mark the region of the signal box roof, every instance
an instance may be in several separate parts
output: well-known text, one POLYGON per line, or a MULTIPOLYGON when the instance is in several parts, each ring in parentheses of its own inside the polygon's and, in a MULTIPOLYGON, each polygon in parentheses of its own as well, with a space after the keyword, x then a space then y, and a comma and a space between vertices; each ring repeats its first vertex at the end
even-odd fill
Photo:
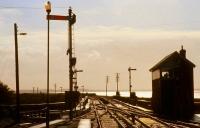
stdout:
POLYGON ((184 57, 180 55, 177 51, 174 52, 165 57, 159 62, 148 71, 151 71, 152 72, 158 69, 167 69, 165 70, 170 69, 172 69, 180 66, 181 62, 184 62, 190 66, 195 67, 195 64, 194 64, 190 61, 184 57))

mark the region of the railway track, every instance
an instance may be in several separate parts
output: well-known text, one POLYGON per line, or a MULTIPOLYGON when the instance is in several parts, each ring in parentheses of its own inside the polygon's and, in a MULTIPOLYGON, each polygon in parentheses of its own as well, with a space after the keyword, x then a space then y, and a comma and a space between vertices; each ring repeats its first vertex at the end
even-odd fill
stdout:
POLYGON ((109 98, 101 97, 90 97, 89 99, 90 107, 84 115, 78 116, 73 119, 73 121, 66 121, 66 125, 76 126, 81 119, 90 119, 92 123, 92 128, 200 128, 200 124, 198 122, 197 124, 193 123, 188 123, 177 121, 172 121, 161 119, 156 116, 152 113, 126 103, 121 101, 109 98))
POLYGON ((128 104, 120 101, 111 99, 103 98, 102 97, 100 98, 96 97, 91 99, 96 118, 97 126, 97 128, 200 128, 200 125, 188 123, 178 123, 161 119, 155 116, 150 113, 128 104))
POLYGON ((125 106, 131 110, 132 112, 136 112, 137 110, 137 113, 140 113, 144 115, 148 118, 151 118, 152 120, 156 120, 156 121, 169 126, 170 127, 180 127, 182 128, 182 127, 186 128, 184 127, 195 128, 200 128, 200 123, 191 121, 187 122, 179 121, 175 121, 163 119, 161 119, 156 116, 152 113, 147 112, 143 110, 139 109, 136 107, 126 103, 122 102, 118 100, 113 100, 113 101, 121 104, 125 106))

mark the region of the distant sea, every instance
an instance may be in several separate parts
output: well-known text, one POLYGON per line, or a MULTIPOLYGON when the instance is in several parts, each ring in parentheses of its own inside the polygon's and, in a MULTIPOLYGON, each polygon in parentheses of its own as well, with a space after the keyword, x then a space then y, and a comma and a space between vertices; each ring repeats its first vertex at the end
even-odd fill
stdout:
MULTIPOLYGON (((139 97, 149 98, 152 97, 152 91, 134 91, 136 92, 136 96, 139 97)), ((96 95, 102 96, 106 96, 106 92, 104 91, 88 91, 88 93, 96 93, 96 95)), ((120 95, 124 97, 129 97, 129 92, 127 91, 120 91, 120 95)), ((194 98, 200 98, 200 90, 195 90, 194 93, 194 98)), ((107 94, 108 96, 112 96, 116 95, 116 92, 114 91, 108 91, 107 94)), ((32 93, 32 90, 21 90, 20 93, 32 93)), ((39 92, 45 93, 47 91, 45 90, 40 90, 39 92)), ((55 91, 51 90, 50 89, 50 93, 55 93, 55 91)), ((56 93, 62 93, 59 91, 57 90, 56 93)), ((62 92, 63 94, 64 92, 64 91, 62 92)), ((86 93, 85 91, 84 93, 86 93)), ((36 94, 36 91, 35 92, 36 94)))
MULTIPOLYGON (((134 91, 136 92, 136 96, 139 97, 149 98, 152 97, 152 91, 134 91)), ((124 97, 129 97, 130 95, 131 94, 127 91, 122 91, 121 90, 120 95, 124 97)), ((106 95, 106 92, 104 91, 94 91, 91 93, 96 93, 97 95, 104 96, 106 95)), ((200 90, 195 90, 194 93, 194 98, 200 98, 200 90)), ((116 92, 114 91, 108 91, 107 94, 108 96, 112 96, 116 95, 116 92)))

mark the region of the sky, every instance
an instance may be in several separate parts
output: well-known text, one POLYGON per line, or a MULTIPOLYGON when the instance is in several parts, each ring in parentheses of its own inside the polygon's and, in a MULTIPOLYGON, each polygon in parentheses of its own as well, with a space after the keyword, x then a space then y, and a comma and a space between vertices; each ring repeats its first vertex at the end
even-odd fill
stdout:
MULTIPOLYGON (((83 86, 89 90, 105 90, 106 82, 106 76, 109 76, 108 90, 116 90, 116 73, 120 73, 119 86, 119 90, 128 90, 128 67, 136 68, 138 70, 132 72, 132 90, 151 90, 152 86, 150 68, 167 55, 175 51, 179 51, 182 45, 187 52, 186 57, 195 64, 194 73, 194 89, 200 89, 200 51, 200 15, 199 0, 136 0, 127 0, 125 1, 117 0, 51 0, 52 8, 51 14, 68 15, 67 11, 70 5, 77 16, 77 21, 73 28, 73 43, 75 50, 75 54, 77 58, 77 69, 83 69, 83 72, 78 74, 78 85, 83 86)), ((0 64, 0 80, 8 85, 11 89, 15 90, 15 70, 14 47, 14 23, 18 23, 18 32, 27 32, 27 36, 18 36, 19 52, 20 89, 25 90, 35 88, 46 89, 47 53, 47 29, 46 12, 44 9, 45 0, 7 0, 5 1, 0 1, 0 64)), ((65 21, 50 21, 50 88, 54 88, 55 82, 58 87, 69 88, 68 73, 68 57, 66 53, 68 46, 68 23, 65 21)))

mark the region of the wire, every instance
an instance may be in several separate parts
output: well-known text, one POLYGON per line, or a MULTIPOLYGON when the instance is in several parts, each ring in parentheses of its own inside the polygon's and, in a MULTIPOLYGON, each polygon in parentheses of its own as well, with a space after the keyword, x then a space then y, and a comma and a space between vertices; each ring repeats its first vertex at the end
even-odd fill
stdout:
MULTIPOLYGON (((43 9, 40 7, 28 7, 18 6, 20 7, 14 6, 0 6, 0 9, 43 9)), ((62 9, 67 7, 53 7, 56 8, 61 8, 62 9)))

